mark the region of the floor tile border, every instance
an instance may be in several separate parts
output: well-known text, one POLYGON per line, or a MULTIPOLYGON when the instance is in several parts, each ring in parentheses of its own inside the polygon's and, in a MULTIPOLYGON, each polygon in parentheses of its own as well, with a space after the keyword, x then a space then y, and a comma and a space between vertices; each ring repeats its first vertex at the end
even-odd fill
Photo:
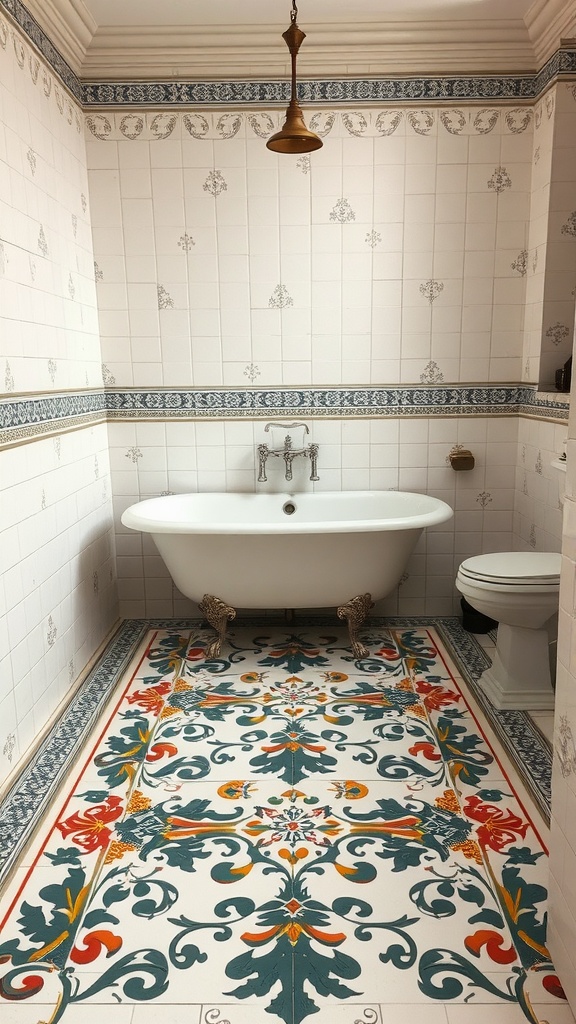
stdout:
POLYGON ((452 658, 461 672, 463 678, 507 752, 524 784, 534 800, 547 824, 550 820, 551 798, 552 747, 535 725, 526 711, 497 710, 491 703, 477 684, 480 675, 491 662, 489 658, 472 635, 466 632, 457 618, 437 619, 434 623, 452 658), (526 768, 526 762, 530 762, 530 773, 526 768))
MULTIPOLYGON (((0 882, 6 877, 31 837, 31 831, 39 821, 72 764, 81 746, 105 710, 116 685, 147 632, 152 629, 188 630, 200 627, 199 619, 132 619, 122 624, 62 715, 24 766, 0 804, 0 882)), ((366 628, 388 626, 399 628, 435 627, 475 698, 503 744, 545 819, 549 821, 552 750, 524 711, 496 711, 477 685, 477 680, 489 663, 489 659, 474 637, 463 629, 456 617, 415 616, 411 617, 373 617, 366 628), (530 758, 531 774, 526 773, 524 759, 530 758)), ((337 624, 331 616, 305 617, 290 624, 276 618, 248 617, 237 620, 237 625, 296 629, 314 626, 335 628, 337 624)))

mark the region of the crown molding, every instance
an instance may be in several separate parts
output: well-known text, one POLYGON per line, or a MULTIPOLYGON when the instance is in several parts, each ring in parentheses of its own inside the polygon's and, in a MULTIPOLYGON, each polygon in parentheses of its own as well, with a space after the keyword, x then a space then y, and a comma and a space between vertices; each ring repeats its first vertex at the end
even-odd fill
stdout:
POLYGON ((563 37, 572 37, 576 35, 576 0, 535 0, 525 16, 525 22, 538 67, 542 66, 560 46, 563 37))
POLYGON ((99 27, 81 0, 25 0, 25 6, 30 14, 35 19, 64 59, 79 77, 82 73, 86 52, 99 27))
MULTIPOLYGON (((341 76, 375 74, 433 74, 534 71, 536 67, 533 48, 524 23, 507 19, 496 24, 479 21, 373 24, 306 26, 307 37, 298 58, 300 72, 310 76, 341 76)), ((155 27, 142 26, 129 30, 122 27, 104 27, 97 32, 87 50, 81 74, 86 80, 187 79, 224 80, 247 75, 259 79, 288 75, 289 59, 277 26, 208 26, 193 30, 188 26, 155 27)))

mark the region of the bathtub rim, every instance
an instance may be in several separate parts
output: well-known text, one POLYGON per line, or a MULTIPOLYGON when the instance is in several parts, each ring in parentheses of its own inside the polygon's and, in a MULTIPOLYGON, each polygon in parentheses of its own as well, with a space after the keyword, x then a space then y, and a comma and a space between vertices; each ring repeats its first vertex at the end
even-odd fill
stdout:
POLYGON ((122 525, 126 528, 150 534, 207 535, 278 535, 339 533, 344 534, 371 532, 393 532, 403 530, 417 530, 447 522, 454 517, 454 509, 443 500, 421 492, 402 491, 354 490, 355 491, 284 492, 260 494, 256 492, 186 492, 143 499, 129 506, 121 515, 122 525), (400 516, 375 519, 296 520, 287 515, 277 523, 269 520, 248 522, 218 521, 168 521, 145 515, 146 511, 155 505, 164 504, 172 498, 213 497, 216 507, 219 500, 231 496, 241 498, 277 498, 279 509, 287 501, 297 503, 299 499, 312 497, 316 493, 326 498, 344 495, 361 499, 369 495, 384 495, 388 494, 413 496, 430 501, 430 508, 410 516, 400 516))

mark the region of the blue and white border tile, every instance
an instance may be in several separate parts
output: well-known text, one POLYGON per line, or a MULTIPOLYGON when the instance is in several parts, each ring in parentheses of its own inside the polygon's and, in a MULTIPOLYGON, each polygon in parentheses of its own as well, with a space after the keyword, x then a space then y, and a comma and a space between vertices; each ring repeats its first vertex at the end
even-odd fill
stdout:
MULTIPOLYGON (((521 74, 442 76, 418 76, 395 78, 359 78, 343 80, 318 79, 304 80, 299 83, 299 96, 302 101, 327 105, 350 103, 403 103, 456 101, 460 102, 498 100, 521 101, 535 101, 554 80, 576 75, 576 50, 562 48, 552 56, 537 74, 521 74)), ((288 81, 251 82, 247 81, 215 82, 93 82, 80 80, 40 26, 20 0, 0 0, 0 9, 9 15, 76 99, 87 107, 164 106, 256 105, 263 106, 285 105, 289 97, 288 81)))
POLYGON ((5 795, 0 806, 0 879, 13 865, 30 834, 31 828, 40 821, 41 816, 97 721, 123 672, 136 651, 149 626, 145 620, 129 620, 122 625, 91 672, 83 682, 65 711, 58 719, 5 795))
POLYGON ((0 12, 3 10, 9 14, 18 27, 38 51, 52 70, 80 103, 83 103, 83 87, 80 80, 51 41, 48 36, 20 0, 0 0, 0 12))
POLYGON ((185 390, 130 388, 0 399, 0 447, 36 440, 49 434, 81 428, 99 422, 122 420, 150 420, 267 418, 271 415, 291 416, 295 413, 317 418, 449 416, 521 415, 558 421, 567 420, 569 407, 566 401, 538 393, 533 386, 513 384, 445 385, 404 385, 340 388, 189 388, 185 390))

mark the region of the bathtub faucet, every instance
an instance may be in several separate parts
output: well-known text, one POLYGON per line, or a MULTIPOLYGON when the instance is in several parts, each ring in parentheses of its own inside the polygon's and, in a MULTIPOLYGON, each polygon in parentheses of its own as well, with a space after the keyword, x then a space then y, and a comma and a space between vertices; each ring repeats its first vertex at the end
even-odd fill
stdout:
MULTIPOLYGON (((286 433, 282 448, 270 448, 265 442, 257 446, 259 465, 258 483, 267 481, 266 470, 266 462, 269 457, 282 458, 285 463, 285 479, 290 482, 293 477, 292 464, 295 458, 302 456, 311 460, 311 470, 310 481, 314 482, 319 480, 317 469, 318 445, 313 443, 294 449, 291 433, 286 433)), ((305 433, 309 435, 309 428, 305 423, 295 422, 290 424, 268 423, 264 428, 266 433, 272 428, 291 430, 295 428, 304 428, 305 433)))

